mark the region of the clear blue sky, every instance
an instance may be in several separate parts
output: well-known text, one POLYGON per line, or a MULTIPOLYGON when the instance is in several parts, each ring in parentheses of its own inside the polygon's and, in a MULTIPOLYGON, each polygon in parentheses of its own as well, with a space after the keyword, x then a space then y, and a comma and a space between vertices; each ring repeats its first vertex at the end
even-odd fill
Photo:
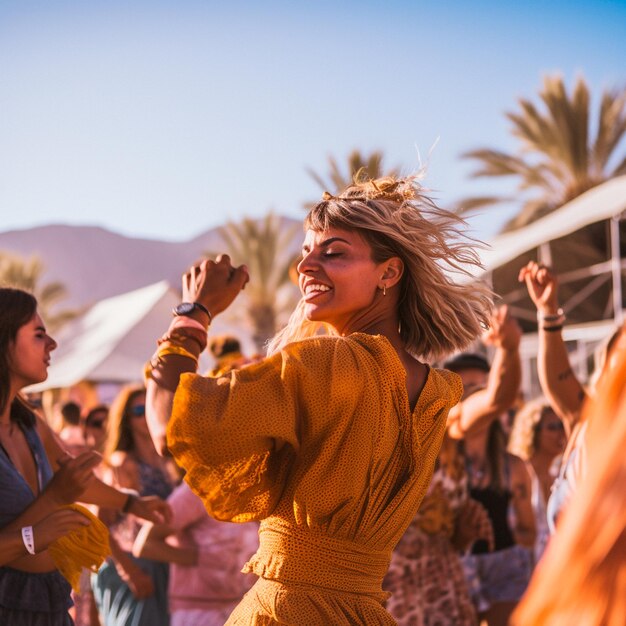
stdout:
MULTIPOLYGON (((321 0, 314 2, 116 2, 0 1, 0 231, 49 223, 96 224, 130 235, 183 240, 230 219, 261 215, 270 210, 302 218, 302 203, 321 194, 305 168, 325 173, 329 154, 343 162, 353 148, 384 151, 386 164, 411 172, 429 160, 427 182, 444 206, 466 195, 513 188, 513 183, 490 187, 467 177, 472 165, 459 159, 460 152, 482 146, 513 149, 503 111, 515 109, 517 97, 537 94, 544 74, 560 72, 570 86, 581 73, 596 92, 626 83, 626 2, 558 0, 547 2, 474 1, 470 2, 344 2, 321 0)), ((480 237, 492 234, 504 218, 501 213, 472 221, 480 237)))

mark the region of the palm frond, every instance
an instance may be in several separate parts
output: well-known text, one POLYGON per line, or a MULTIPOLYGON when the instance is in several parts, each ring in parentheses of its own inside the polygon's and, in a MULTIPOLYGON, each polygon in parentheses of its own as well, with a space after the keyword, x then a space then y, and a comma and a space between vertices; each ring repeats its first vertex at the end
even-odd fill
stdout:
POLYGON ((451 210, 459 215, 466 215, 476 211, 477 210, 505 202, 510 201, 511 198, 492 196, 480 196, 476 197, 466 198, 455 203, 451 210))
POLYGON ((67 296, 67 289, 61 282, 52 282, 41 285, 41 281, 45 268, 43 262, 36 256, 26 259, 9 253, 0 253, 0 285, 24 290, 33 294, 37 300, 39 312, 51 331, 56 331, 66 322, 77 316, 78 312, 69 309, 53 312, 55 305, 67 296))
MULTIPOLYGON (((521 191, 539 192, 521 206, 519 216, 507 223, 508 230, 515 224, 527 223, 552 210, 611 177, 626 173, 626 158, 620 158, 618 165, 610 172, 608 168, 626 132, 626 89, 603 93, 599 111, 597 135, 594 142, 590 140, 591 101, 589 88, 583 78, 578 78, 570 95, 561 76, 545 76, 539 96, 539 107, 529 100, 520 98, 518 111, 505 113, 511 124, 513 136, 519 141, 518 150, 513 154, 485 148, 467 152, 461 157, 477 160, 480 166, 470 174, 475 177, 494 177, 513 176, 518 178, 517 188, 521 191)), ((478 207, 496 203, 489 197, 463 200, 465 206, 478 207)))
MULTIPOLYGON (((375 151, 366 155, 356 148, 347 157, 347 167, 344 173, 333 155, 328 157, 329 170, 327 179, 310 168, 306 168, 307 172, 319 186, 322 190, 337 195, 356 180, 368 180, 390 175, 398 175, 399 169, 395 168, 383 169, 383 152, 375 151)), ((308 203, 304 206, 310 207, 312 203, 308 203)))
POLYGON ((621 90, 607 91, 603 93, 598 116, 598 129, 592 152, 593 174, 598 178, 604 172, 614 151, 623 139, 626 133, 626 88, 621 90))

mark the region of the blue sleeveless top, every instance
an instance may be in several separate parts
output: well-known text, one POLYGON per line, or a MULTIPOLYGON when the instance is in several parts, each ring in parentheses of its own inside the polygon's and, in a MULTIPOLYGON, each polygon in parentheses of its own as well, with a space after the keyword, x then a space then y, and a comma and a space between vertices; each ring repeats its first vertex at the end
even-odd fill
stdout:
MULTIPOLYGON (((38 573, 23 572, 4 565, 0 570, 0 624, 8 624, 36 626, 70 626, 74 623, 67 612, 73 603, 70 597, 71 587, 68 581, 57 571, 38 573)), ((0 444, 0 528, 4 527, 21 514, 37 498, 30 486, 13 464, 3 446, 0 444)), ((19 424, 33 456, 37 472, 39 494, 52 478, 53 473, 43 445, 35 426, 30 427, 19 424)))
MULTIPOLYGON (((13 464, 3 446, 0 445, 0 529, 8 524, 27 508, 37 498, 30 486, 13 464)), ((52 478, 53 472, 47 457, 43 444, 35 427, 19 426, 24 435, 33 456, 37 472, 39 491, 41 492, 52 478)))

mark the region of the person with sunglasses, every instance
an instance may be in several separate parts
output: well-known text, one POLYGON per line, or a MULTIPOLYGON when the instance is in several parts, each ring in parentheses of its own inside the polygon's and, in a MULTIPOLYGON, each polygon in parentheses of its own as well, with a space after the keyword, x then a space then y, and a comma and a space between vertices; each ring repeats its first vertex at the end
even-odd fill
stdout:
MULTIPOLYGON (((101 508, 98 515, 109 526, 112 556, 92 578, 94 597, 104 626, 167 626, 169 619, 167 603, 168 564, 144 559, 137 559, 132 556, 132 546, 141 526, 136 517, 101 508)), ((151 495, 166 499, 178 481, 176 472, 171 461, 164 459, 157 453, 149 433, 145 413, 145 389, 141 386, 131 385, 123 388, 112 403, 109 413, 107 434, 104 446, 104 456, 107 466, 103 479, 110 484, 133 491, 143 496, 151 495)))
POLYGON ((101 404, 90 409, 84 419, 83 425, 85 444, 90 448, 103 453, 107 430, 109 408, 107 405, 101 404))

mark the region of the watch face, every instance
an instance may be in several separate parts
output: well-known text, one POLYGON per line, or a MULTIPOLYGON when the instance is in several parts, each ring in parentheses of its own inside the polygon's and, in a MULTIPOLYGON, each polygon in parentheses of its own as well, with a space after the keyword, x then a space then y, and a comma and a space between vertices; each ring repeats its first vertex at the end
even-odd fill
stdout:
POLYGON ((195 308, 195 304, 190 302, 183 302, 176 306, 174 310, 177 315, 187 315, 194 311, 195 308))

